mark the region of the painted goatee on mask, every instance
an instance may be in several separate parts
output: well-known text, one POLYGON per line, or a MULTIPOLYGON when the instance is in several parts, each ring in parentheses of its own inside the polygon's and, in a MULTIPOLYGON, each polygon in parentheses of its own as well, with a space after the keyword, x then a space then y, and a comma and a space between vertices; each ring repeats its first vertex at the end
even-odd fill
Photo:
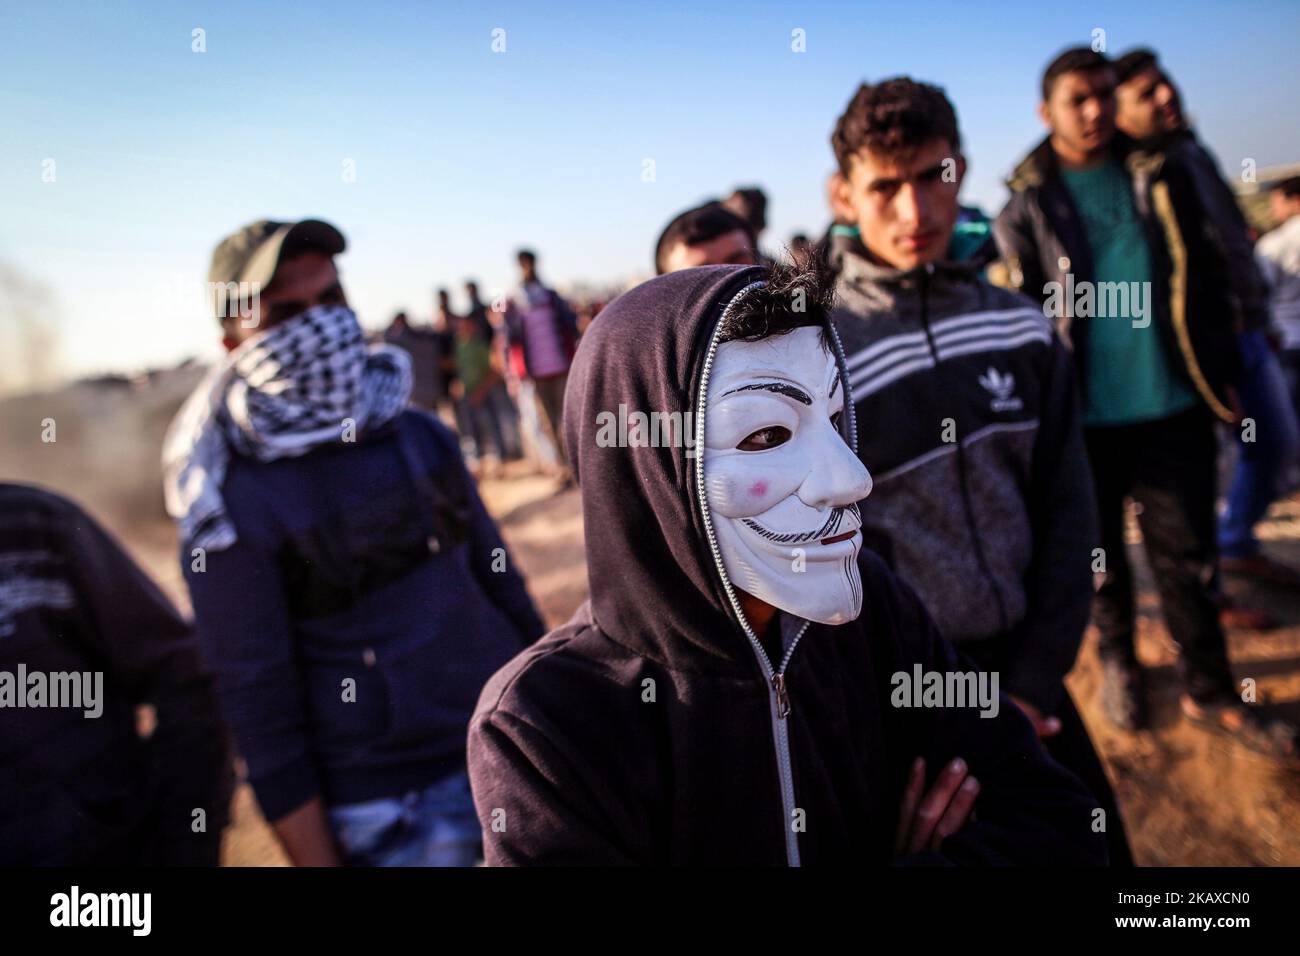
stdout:
POLYGON ((777 608, 810 621, 835 625, 855 619, 861 611, 862 591, 857 558, 862 543, 861 518, 856 504, 872 490, 871 476, 841 435, 840 422, 846 394, 833 355, 823 346, 820 328, 805 327, 754 342, 732 341, 719 344, 707 386, 703 457, 704 483, 723 563, 732 585, 777 608))

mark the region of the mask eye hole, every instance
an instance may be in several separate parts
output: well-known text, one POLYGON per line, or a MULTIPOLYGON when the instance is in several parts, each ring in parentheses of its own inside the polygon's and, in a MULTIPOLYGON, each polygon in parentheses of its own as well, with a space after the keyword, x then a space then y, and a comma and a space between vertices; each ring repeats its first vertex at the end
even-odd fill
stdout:
POLYGON ((780 446, 789 440, 791 436, 790 430, 782 426, 770 426, 753 432, 736 446, 739 450, 748 451, 761 451, 780 446))
POLYGON ((841 431, 841 426, 843 414, 842 410, 833 414, 830 418, 832 424, 836 431, 841 431))

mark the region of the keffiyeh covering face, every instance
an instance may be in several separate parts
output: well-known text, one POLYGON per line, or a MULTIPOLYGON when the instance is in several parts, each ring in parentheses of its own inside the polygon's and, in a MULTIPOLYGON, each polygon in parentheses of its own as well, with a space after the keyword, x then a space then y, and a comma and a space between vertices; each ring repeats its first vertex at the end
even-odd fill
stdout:
POLYGON ((316 447, 348 439, 390 421, 407 405, 412 381, 408 355, 391 346, 368 347, 354 313, 343 304, 318 305, 245 341, 214 369, 186 402, 168 432, 163 453, 165 499, 169 514, 178 521, 184 546, 220 551, 238 540, 220 492, 232 452, 265 462, 304 454, 316 447))

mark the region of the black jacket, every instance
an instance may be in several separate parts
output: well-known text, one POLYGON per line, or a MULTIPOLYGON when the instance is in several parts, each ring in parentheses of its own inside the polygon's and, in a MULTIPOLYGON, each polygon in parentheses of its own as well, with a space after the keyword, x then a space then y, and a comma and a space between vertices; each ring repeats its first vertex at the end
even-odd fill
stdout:
POLYGON ((20 664, 31 672, 102 672, 102 714, 94 719, 67 707, 0 709, 0 865, 167 864, 215 864, 234 779, 211 676, 204 670, 192 631, 167 600, 112 539, 81 510, 65 499, 33 487, 0 484, 0 670, 15 675, 20 664), (156 728, 146 740, 137 733, 136 707, 147 702, 156 710, 156 728), (204 828, 196 831, 194 810, 204 810, 204 828))
MULTIPOLYGON (((865 610, 857 621, 840 627, 808 625, 782 673, 790 711, 782 717, 770 663, 733 614, 698 501, 696 459, 680 447, 601 448, 596 436, 598 413, 619 409, 694 412, 711 337, 725 304, 764 272, 754 267, 715 266, 658 277, 621 296, 594 322, 578 350, 566 397, 565 431, 582 490, 591 598, 569 622, 511 661, 485 688, 470 727, 469 766, 489 864, 883 864, 891 861, 900 800, 910 763, 925 756, 931 777, 955 754, 964 757, 983 786, 974 821, 915 862, 1097 864, 1105 859, 1104 838, 1090 829, 1093 800, 1076 780, 1047 757, 1026 721, 1004 697, 995 719, 969 709, 891 707, 892 675, 900 671, 969 669, 939 637, 915 595, 867 551, 861 561, 865 610)), ((845 415, 846 442, 854 425, 845 415)))
POLYGON ((1242 330, 1267 331, 1269 324, 1269 292, 1257 262, 1249 226, 1232 190, 1222 176, 1217 160, 1189 129, 1172 136, 1162 148, 1169 162, 1184 167, 1195 186, 1210 225, 1209 238, 1217 245, 1226 265, 1236 321, 1242 330))
MULTIPOLYGON (((1171 369, 1193 387, 1202 401, 1223 421, 1234 420, 1228 389, 1240 379, 1241 363, 1236 335, 1238 324, 1226 261, 1191 174, 1183 165, 1166 162, 1163 153, 1142 151, 1122 135, 1115 136, 1114 154, 1131 175, 1135 202, 1152 255, 1155 316, 1171 369)), ((1018 166, 1008 182, 1012 195, 995 222, 994 235, 1004 261, 1007 284, 1041 303, 1048 298, 1047 283, 1065 284, 1069 273, 1075 284, 1095 281, 1088 239, 1048 138, 1041 143, 1018 166)), ((1089 322, 1075 319, 1067 306, 1055 321, 1062 340, 1072 347, 1080 368, 1079 383, 1086 400, 1088 386, 1086 337, 1089 322)))
POLYGON ((465 730, 479 693, 491 673, 545 630, 527 591, 467 474, 454 435, 432 415, 411 409, 356 442, 324 446, 298 457, 262 462, 237 456, 222 488, 239 539, 228 549, 208 553, 201 572, 183 545, 182 562, 192 596, 201 646, 216 675, 218 691, 263 814, 274 822, 319 794, 329 806, 402 795, 464 770, 465 730))
POLYGON ((845 350, 858 425, 858 454, 874 478, 873 494, 861 505, 865 541, 919 594, 945 637, 964 651, 978 644, 1002 648, 1002 688, 1051 714, 1058 709, 1087 624, 1092 594, 1092 550, 1098 542, 1092 481, 1080 427, 1080 410, 1072 359, 1035 302, 984 281, 977 261, 936 263, 904 272, 873 263, 859 242, 837 240, 838 302, 833 316, 845 350), (881 427, 888 422, 931 423, 926 427, 881 427))

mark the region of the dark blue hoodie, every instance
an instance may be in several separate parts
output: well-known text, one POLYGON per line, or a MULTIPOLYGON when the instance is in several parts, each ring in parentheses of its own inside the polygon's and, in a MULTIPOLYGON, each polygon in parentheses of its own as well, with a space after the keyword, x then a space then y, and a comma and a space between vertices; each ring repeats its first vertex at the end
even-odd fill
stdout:
POLYGON ((455 438, 438 420, 422 412, 408 411, 357 444, 326 445, 303 456, 263 463, 241 457, 232 461, 222 492, 239 537, 233 548, 206 554, 204 570, 186 544, 181 555, 204 651, 217 675, 219 693, 264 815, 274 821, 319 794, 329 806, 403 794, 464 769, 466 726, 481 687, 493 672, 545 629, 464 467, 455 438))

